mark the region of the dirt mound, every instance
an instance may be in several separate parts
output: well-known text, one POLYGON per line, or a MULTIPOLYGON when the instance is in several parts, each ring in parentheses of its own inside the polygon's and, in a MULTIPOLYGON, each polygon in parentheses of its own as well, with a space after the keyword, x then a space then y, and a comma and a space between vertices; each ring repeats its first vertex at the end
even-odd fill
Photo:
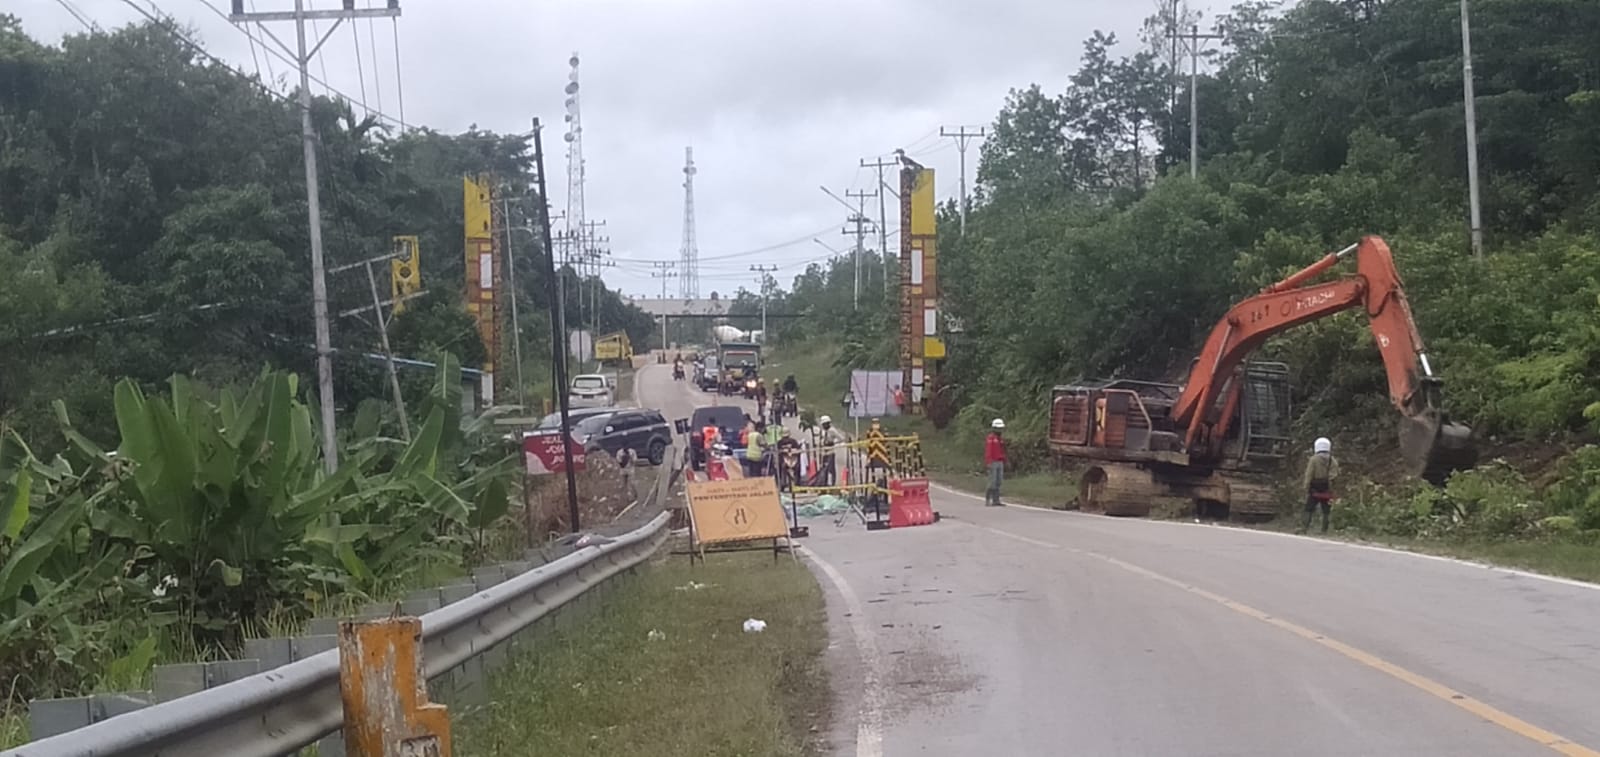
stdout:
MULTIPOLYGON (((609 524, 634 503, 637 495, 644 495, 649 476, 654 475, 654 468, 634 466, 625 471, 610 454, 593 453, 587 456, 585 468, 576 475, 580 524, 586 528, 609 524)), ((524 504, 532 510, 534 533, 558 536, 571 531, 567 499, 565 475, 558 474, 528 478, 524 504)))

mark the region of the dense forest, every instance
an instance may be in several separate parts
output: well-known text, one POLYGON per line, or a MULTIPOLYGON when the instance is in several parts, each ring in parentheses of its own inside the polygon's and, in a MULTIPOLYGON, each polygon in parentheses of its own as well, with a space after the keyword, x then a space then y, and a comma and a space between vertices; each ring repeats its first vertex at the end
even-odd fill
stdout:
MULTIPOLYGON (((1085 41, 1079 70, 1068 81, 1015 88, 983 144, 977 192, 964 237, 949 206, 940 225, 942 278, 948 314, 960 322, 946 376, 967 419, 1003 414, 1017 419, 1022 440, 1037 442, 1043 433, 1040 400, 1052 383, 1086 377, 1177 378, 1211 326, 1232 302, 1368 233, 1388 239, 1455 414, 1497 440, 1534 439, 1585 432, 1600 415, 1600 280, 1600 129, 1600 5, 1578 0, 1473 3, 1477 113, 1487 255, 1474 260, 1469 245, 1459 6, 1454 0, 1306 0, 1279 14, 1274 3, 1252 0, 1207 23, 1223 39, 1209 51, 1198 84, 1199 179, 1189 178, 1188 71, 1175 77, 1166 36, 1171 17, 1157 13, 1144 25, 1136 53, 1115 57, 1116 35, 1098 31, 1085 41)), ((1348 315, 1307 326, 1271 343, 1268 351, 1293 365, 1300 406, 1315 421, 1389 426, 1382 368, 1363 319, 1348 315)), ((792 306, 836 312, 841 287, 825 287, 828 270, 815 270, 795 281, 792 306)), ((874 345, 889 340, 888 323, 876 316, 846 325, 827 324, 836 334, 877 324, 874 345)), ((833 270, 848 297, 850 262, 838 260, 833 270)), ((862 358, 881 361, 888 351, 876 348, 862 358)))
MULTIPOLYGON (((514 227, 531 226, 536 203, 531 135, 398 129, 337 96, 317 96, 311 110, 320 178, 323 239, 328 269, 390 253, 393 235, 419 236, 423 296, 395 318, 391 330, 394 352, 435 366, 400 375, 412 421, 406 434, 388 397, 374 320, 336 315, 371 304, 370 286, 359 268, 329 275, 340 463, 328 471, 317 439, 308 226, 299 107, 191 46, 192 32, 156 22, 68 37, 55 46, 31 39, 14 17, 0 14, 0 673, 0 748, 20 738, 11 704, 30 698, 141 684, 152 661, 205 659, 235 653, 242 639, 366 600, 390 598, 511 554, 545 537, 513 500, 517 456, 487 418, 463 417, 461 367, 481 364, 486 350, 463 306, 463 176, 494 175, 514 227)), ((533 234, 513 234, 527 382, 549 397, 547 261, 533 234)), ((640 345, 655 334, 647 315, 597 286, 599 329, 626 329, 640 345)), ((562 266, 562 287, 594 284, 562 266)), ((581 322, 576 297, 568 297, 568 321, 581 322)))
MULTIPOLYGON (((163 24, 140 24, 105 33, 73 35, 54 47, 28 37, 16 18, 0 15, 0 285, 0 420, 49 449, 58 443, 49 404, 60 397, 81 426, 96 434, 110 434, 112 384, 126 376, 153 388, 176 372, 216 386, 252 379, 265 364, 310 374, 313 359, 308 228, 298 108, 251 80, 208 60, 163 24)), ((329 267, 384 254, 393 235, 419 235, 425 296, 393 324, 394 350, 402 356, 430 361, 446 350, 470 367, 480 362, 484 350, 462 308, 462 175, 492 173, 512 199, 512 224, 527 225, 533 214, 531 137, 471 129, 459 135, 399 129, 337 97, 318 97, 313 102, 325 248, 329 267)), ((381 364, 358 356, 378 350, 371 316, 334 319, 336 393, 342 413, 350 414, 363 398, 385 396, 381 364)), ((527 377, 549 383, 544 257, 530 234, 514 234, 527 377)), ((627 328, 637 344, 653 335, 649 318, 601 286, 601 329, 627 328)), ((367 282, 359 269, 329 276, 331 311, 370 304, 367 282)), ((419 401, 434 377, 426 371, 405 378, 419 401)), ((563 267, 564 285, 575 287, 573 269, 563 267)), ((578 323, 577 302, 570 302, 569 322, 578 323)))

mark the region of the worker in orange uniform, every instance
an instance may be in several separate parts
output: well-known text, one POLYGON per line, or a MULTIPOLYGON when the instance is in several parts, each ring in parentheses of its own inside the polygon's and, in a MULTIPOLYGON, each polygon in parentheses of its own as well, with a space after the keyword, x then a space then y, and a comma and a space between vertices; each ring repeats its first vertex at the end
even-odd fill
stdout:
POLYGON ((1322 518, 1321 531, 1327 533, 1333 496, 1332 481, 1337 477, 1339 470, 1337 460, 1331 455, 1331 441, 1326 438, 1317 438, 1314 443, 1312 456, 1308 460, 1303 476, 1303 485, 1307 492, 1304 521, 1300 533, 1309 532, 1314 512, 1320 508, 1322 518))
POLYGON ((1000 497, 1006 459, 1006 450, 1003 434, 1005 426, 1003 419, 997 418, 991 422, 991 432, 986 439, 984 459, 988 472, 989 479, 986 494, 986 506, 1003 506, 1000 497))

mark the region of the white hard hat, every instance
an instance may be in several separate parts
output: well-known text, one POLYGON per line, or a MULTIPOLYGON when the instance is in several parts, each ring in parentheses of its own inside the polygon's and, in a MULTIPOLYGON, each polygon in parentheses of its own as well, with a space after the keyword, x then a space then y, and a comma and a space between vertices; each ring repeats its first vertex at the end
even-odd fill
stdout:
POLYGON ((831 417, 826 415, 822 415, 817 421, 821 424, 831 424, 831 417))
POLYGON ((1320 453, 1331 452, 1331 442, 1326 436, 1315 440, 1313 448, 1314 453, 1320 453))
POLYGON ((991 427, 995 429, 1005 429, 1005 424, 1003 420, 999 418, 995 418, 991 423, 991 427))

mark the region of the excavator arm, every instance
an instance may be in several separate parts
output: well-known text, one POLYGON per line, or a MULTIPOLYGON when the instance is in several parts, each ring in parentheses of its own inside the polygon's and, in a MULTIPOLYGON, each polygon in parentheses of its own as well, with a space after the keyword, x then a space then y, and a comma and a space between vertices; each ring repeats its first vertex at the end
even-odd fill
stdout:
POLYGON ((1401 414, 1401 447, 1411 472, 1438 483, 1452 471, 1476 464, 1470 429, 1448 421, 1439 407, 1439 381, 1432 374, 1422 339, 1416 327, 1388 246, 1381 238, 1369 235, 1356 244, 1332 254, 1235 305, 1211 332, 1173 408, 1171 417, 1184 432, 1184 444, 1192 458, 1218 456, 1242 388, 1233 378, 1242 362, 1270 337, 1315 320, 1358 307, 1365 311, 1386 369, 1390 399, 1401 414), (1357 273, 1331 282, 1308 284, 1352 254, 1356 256, 1357 273), (1226 399, 1219 411, 1218 399, 1226 399))

